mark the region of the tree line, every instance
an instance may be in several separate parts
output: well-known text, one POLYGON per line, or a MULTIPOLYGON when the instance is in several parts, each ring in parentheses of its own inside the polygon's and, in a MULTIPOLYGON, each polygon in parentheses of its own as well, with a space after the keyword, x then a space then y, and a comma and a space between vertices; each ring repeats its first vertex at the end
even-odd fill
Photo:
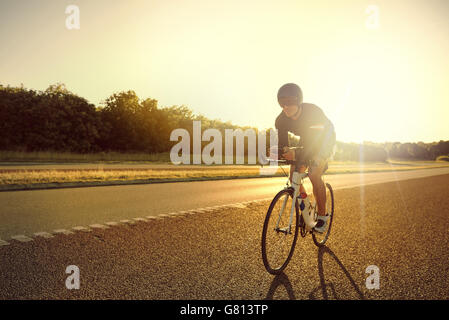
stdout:
MULTIPOLYGON (((17 151, 47 151, 85 153, 107 152, 146 153, 154 153, 169 152, 176 142, 170 141, 170 134, 174 129, 181 128, 186 129, 192 138, 192 124, 195 119, 201 121, 202 131, 213 127, 223 133, 225 129, 257 130, 257 128, 236 126, 229 122, 209 119, 202 115, 196 115, 186 106, 159 107, 157 99, 140 99, 134 91, 124 91, 113 94, 104 100, 100 106, 96 106, 85 99, 67 90, 64 84, 58 83, 48 87, 45 91, 30 90, 23 87, 0 86, 0 150, 17 151)), ((371 161, 384 161, 390 158, 414 160, 434 160, 441 155, 449 155, 449 140, 430 143, 377 143, 365 142, 361 144, 337 142, 334 160, 371 161)), ((290 142, 293 144, 298 141, 296 137, 290 135, 290 142)), ((267 147, 269 147, 269 134, 267 134, 267 147)))
POLYGON ((427 143, 420 142, 416 143, 408 143, 392 142, 382 143, 364 142, 360 144, 352 143, 345 143, 337 141, 337 145, 336 152, 334 156, 334 160, 367 161, 385 161, 388 159, 415 160, 436 160, 445 156, 449 155, 449 141, 441 140, 437 142, 427 143))
POLYGON ((209 119, 202 115, 196 115, 186 106, 159 107, 157 100, 149 98, 141 100, 134 91, 126 91, 115 93, 107 98, 97 107, 81 97, 67 90, 64 84, 51 85, 44 91, 29 90, 23 87, 0 86, 0 150, 17 151, 53 151, 83 153, 108 152, 145 153, 155 153, 168 152, 176 142, 170 141, 170 135, 173 130, 179 128, 186 129, 192 138, 192 124, 193 120, 200 120, 202 129, 216 128, 222 132, 226 129, 247 129, 251 127, 240 127, 228 122, 209 119))

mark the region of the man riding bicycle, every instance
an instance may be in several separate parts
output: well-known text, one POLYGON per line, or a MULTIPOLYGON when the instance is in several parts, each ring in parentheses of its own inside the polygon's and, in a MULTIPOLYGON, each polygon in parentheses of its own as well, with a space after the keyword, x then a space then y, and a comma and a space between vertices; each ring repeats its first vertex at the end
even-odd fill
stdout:
MULTIPOLYGON (((276 119, 275 126, 278 131, 278 149, 282 154, 282 159, 293 161, 301 160, 301 166, 291 165, 290 178, 295 170, 301 173, 309 166, 309 177, 313 186, 313 191, 318 207, 318 220, 314 229, 318 232, 323 233, 326 228, 328 217, 326 214, 326 191, 324 183, 322 180, 322 174, 328 169, 328 160, 332 155, 336 140, 335 130, 332 122, 328 119, 320 108, 313 104, 303 103, 303 95, 299 86, 293 83, 289 83, 282 86, 277 93, 278 101, 283 110, 276 119), (288 134, 290 132, 300 137, 299 145, 302 149, 289 149, 288 134)), ((300 192, 305 193, 305 188, 301 185, 300 192)))

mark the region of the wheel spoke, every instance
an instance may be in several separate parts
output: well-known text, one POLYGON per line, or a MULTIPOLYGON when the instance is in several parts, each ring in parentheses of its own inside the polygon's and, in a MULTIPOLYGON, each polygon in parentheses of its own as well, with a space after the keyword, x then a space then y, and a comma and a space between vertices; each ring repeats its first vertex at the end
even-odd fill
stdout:
POLYGON ((276 201, 270 208, 272 209, 267 214, 267 219, 265 222, 263 238, 263 257, 264 263, 268 271, 272 273, 276 273, 281 271, 291 257, 291 255, 297 236, 296 226, 297 222, 297 212, 294 213, 291 229, 291 233, 288 233, 288 229, 290 217, 290 211, 292 203, 292 197, 288 190, 285 190, 276 196, 276 201), (286 196, 287 200, 284 211, 280 217, 280 215, 286 196), (287 230, 287 232, 283 232, 279 230, 287 230), (277 224, 279 228, 275 228, 277 224))

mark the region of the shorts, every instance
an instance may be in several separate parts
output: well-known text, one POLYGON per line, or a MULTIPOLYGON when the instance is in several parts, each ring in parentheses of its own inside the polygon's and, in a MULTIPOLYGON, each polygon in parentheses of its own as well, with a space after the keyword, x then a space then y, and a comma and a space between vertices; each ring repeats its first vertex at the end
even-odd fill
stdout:
POLYGON ((328 168, 328 162, 333 156, 335 152, 336 146, 336 135, 334 130, 329 130, 321 140, 320 138, 320 143, 315 144, 319 147, 312 152, 308 158, 307 166, 311 172, 314 167, 320 167, 324 168, 322 172, 325 172, 328 168))
POLYGON ((334 156, 336 144, 336 136, 335 132, 332 127, 332 129, 327 131, 321 140, 319 144, 320 146, 318 151, 312 158, 312 159, 316 158, 317 159, 325 159, 327 160, 334 156))

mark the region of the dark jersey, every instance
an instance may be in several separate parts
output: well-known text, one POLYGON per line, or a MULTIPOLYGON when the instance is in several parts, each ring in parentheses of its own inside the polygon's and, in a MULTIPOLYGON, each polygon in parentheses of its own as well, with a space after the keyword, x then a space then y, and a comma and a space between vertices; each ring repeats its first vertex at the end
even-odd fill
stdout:
POLYGON ((275 126, 278 131, 278 146, 281 150, 284 146, 289 146, 288 141, 288 132, 290 132, 297 136, 300 136, 299 146, 303 147, 303 155, 306 159, 310 159, 314 156, 319 155, 330 155, 330 154, 335 143, 335 134, 334 127, 331 121, 327 118, 322 110, 314 104, 303 103, 301 113, 298 119, 294 120, 288 117, 282 112, 280 113, 275 122, 275 126))

